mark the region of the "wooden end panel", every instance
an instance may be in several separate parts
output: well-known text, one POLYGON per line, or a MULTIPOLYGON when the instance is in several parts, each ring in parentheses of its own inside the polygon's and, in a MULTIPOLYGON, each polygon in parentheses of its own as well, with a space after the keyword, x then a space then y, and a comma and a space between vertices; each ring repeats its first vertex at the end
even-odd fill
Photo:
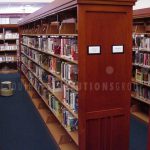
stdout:
POLYGON ((92 113, 88 118, 86 122, 86 137, 87 135, 86 142, 86 150, 96 149, 97 150, 105 149, 106 150, 114 150, 120 148, 118 149, 127 150, 128 148, 128 144, 127 140, 123 139, 125 138, 124 135, 123 131, 128 133, 129 132, 126 127, 126 126, 129 122, 129 120, 127 124, 127 121, 124 115, 125 115, 125 113, 123 109, 113 109, 115 110, 110 110, 92 113), (97 117, 91 117, 91 115, 97 117), (118 141, 119 138, 119 143, 118 141))
POLYGON ((80 98, 79 103, 79 133, 80 137, 79 141, 81 150, 95 147, 91 149, 99 150, 103 149, 110 150, 115 150, 118 142, 118 138, 122 139, 119 146, 124 150, 127 149, 129 140, 129 125, 130 103, 130 98, 131 96, 130 89, 132 53, 132 12, 131 7, 104 6, 100 7, 94 6, 87 7, 81 6, 82 8, 79 19, 79 49, 82 49, 79 52, 79 71, 79 82, 80 86, 79 95, 80 98), (99 46, 101 50, 100 54, 92 55, 88 55, 88 50, 89 46, 99 46), (113 54, 112 49, 113 46, 120 46, 120 44, 123 48, 123 53, 118 53, 113 54), (124 111, 121 113, 116 111, 116 112, 113 116, 111 115, 112 111, 110 110, 117 110, 119 109, 124 111), (107 141, 112 143, 111 147, 106 147, 107 141), (110 135, 109 131, 109 127, 110 123, 112 130, 110 135), (101 112, 99 116, 96 112, 101 112), (91 117, 88 116, 92 113, 91 117), (106 137, 109 141, 105 140, 106 137), (85 17, 87 19, 81 19, 85 17), (93 138, 96 136, 97 138, 93 138), (85 143, 83 142, 85 139, 85 143))

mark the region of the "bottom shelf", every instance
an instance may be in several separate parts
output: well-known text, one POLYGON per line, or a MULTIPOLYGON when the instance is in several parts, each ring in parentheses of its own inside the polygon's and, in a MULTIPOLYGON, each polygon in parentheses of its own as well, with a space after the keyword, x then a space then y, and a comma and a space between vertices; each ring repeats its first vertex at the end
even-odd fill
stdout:
POLYGON ((19 71, 15 69, 3 70, 4 69, 0 70, 0 74, 4 74, 17 73, 19 71))
POLYGON ((25 88, 31 98, 34 105, 39 113, 51 135, 52 135, 57 144, 61 150, 78 150, 78 146, 73 142, 66 132, 62 127, 59 122, 58 122, 54 116, 47 107, 41 98, 39 98, 39 97, 34 90, 28 90, 28 82, 26 78, 22 78, 21 80, 24 85, 25 88))
POLYGON ((141 112, 131 112, 132 115, 142 121, 146 123, 149 123, 149 119, 148 115, 145 114, 141 112))
POLYGON ((9 73, 14 73, 18 72, 17 63, 18 62, 13 63, 7 62, 9 63, 0 63, 0 73, 8 74, 9 73))
POLYGON ((147 103, 144 101, 139 101, 139 99, 133 98, 131 100, 131 115, 132 115, 141 121, 147 124, 149 123, 149 103, 147 103))
POLYGON ((75 150, 76 149, 75 145, 74 145, 70 143, 66 144, 64 144, 60 145, 60 149, 63 150, 75 150))

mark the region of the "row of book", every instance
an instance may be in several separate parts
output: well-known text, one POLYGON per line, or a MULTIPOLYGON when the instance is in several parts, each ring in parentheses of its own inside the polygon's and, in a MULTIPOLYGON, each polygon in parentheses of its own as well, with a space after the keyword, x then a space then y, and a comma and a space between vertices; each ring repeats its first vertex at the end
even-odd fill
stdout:
POLYGON ((78 119, 73 116, 67 109, 63 107, 59 101, 58 102, 57 98, 52 95, 50 95, 49 102, 50 109, 52 110, 59 119, 64 126, 65 126, 68 131, 73 131, 78 130, 78 119))
POLYGON ((0 44, 0 51, 9 50, 17 50, 18 48, 18 46, 13 44, 11 45, 7 43, 3 44, 0 44))
POLYGON ((61 81, 59 80, 55 77, 40 67, 35 63, 27 58, 28 57, 22 56, 21 59, 22 57, 22 62, 28 66, 37 77, 41 80, 42 80, 43 83, 47 84, 47 85, 51 91, 56 92, 61 91, 61 81))
POLYGON ((0 39, 7 39, 5 40, 10 39, 19 39, 19 34, 17 33, 6 33, 4 34, 0 34, 0 39))
POLYGON ((21 66, 22 73, 23 71, 24 73, 30 82, 31 82, 32 86, 34 86, 34 87, 42 97, 46 100, 50 99, 49 98, 49 95, 50 93, 48 89, 35 77, 31 71, 29 71, 29 70, 23 63, 21 66))
POLYGON ((64 103, 67 104, 76 114, 78 111, 78 93, 74 90, 70 88, 58 79, 46 71, 30 60, 26 57, 24 56, 20 57, 22 58, 22 62, 28 66, 28 67, 36 76, 38 78, 46 85, 48 89, 54 93, 59 92, 60 94, 61 92, 63 96, 62 97, 64 103))
POLYGON ((142 98, 144 98, 146 100, 150 100, 150 88, 146 87, 142 85, 137 84, 133 84, 132 86, 132 90, 135 94, 135 96, 142 98))
POLYGON ((28 70, 23 64, 21 67, 23 72, 25 73, 27 77, 30 81, 37 91, 43 98, 46 101, 48 101, 48 104, 51 110, 61 122, 66 129, 71 132, 72 131, 78 130, 78 119, 73 116, 67 109, 63 107, 59 101, 58 101, 56 97, 51 94, 39 81, 35 78, 34 77, 30 71, 28 71, 28 70))
POLYGON ((4 36, 5 39, 19 39, 19 34, 17 33, 12 33, 6 32, 4 36))
POLYGON ((49 56, 45 54, 43 54, 39 52, 32 50, 25 46, 22 46, 22 50, 25 54, 29 56, 33 59, 40 64, 41 64, 49 70, 57 74, 60 74, 61 72, 61 63, 62 63, 61 59, 55 57, 49 56))
POLYGON ((74 60, 78 60, 78 54, 77 39, 75 38, 66 38, 62 37, 64 38, 56 37, 31 37, 23 36, 23 42, 24 44, 29 46, 32 47, 39 49, 42 51, 44 51, 48 53, 60 55, 62 57, 64 57, 68 59, 74 60))
POLYGON ((16 60, 16 57, 14 56, 0 56, 0 62, 11 62, 16 60))
POLYGON ((142 82, 146 84, 150 84, 150 71, 146 69, 140 68, 139 69, 135 69, 135 77, 136 81, 142 82))
POLYGON ((138 51, 137 50, 133 56, 133 62, 136 64, 147 66, 150 66, 150 53, 143 53, 138 51))
POLYGON ((143 35, 135 35, 133 38, 133 45, 135 48, 142 49, 150 50, 150 37, 147 37, 143 35))
POLYGON ((60 77, 69 83, 71 83, 75 85, 78 83, 78 67, 77 65, 62 61, 61 59, 54 57, 43 54, 42 54, 39 52, 35 51, 23 46, 23 53, 24 53, 37 62, 38 64, 43 66, 49 70, 49 71, 62 76, 60 77))
POLYGON ((40 81, 36 78, 35 77, 33 74, 34 73, 32 73, 23 65, 22 64, 22 69, 23 69, 25 70, 21 70, 25 73, 26 73, 26 75, 29 81, 30 81, 32 85, 40 95, 41 96, 42 96, 44 100, 48 100, 49 93, 48 88, 47 90, 41 82, 38 82, 40 81))

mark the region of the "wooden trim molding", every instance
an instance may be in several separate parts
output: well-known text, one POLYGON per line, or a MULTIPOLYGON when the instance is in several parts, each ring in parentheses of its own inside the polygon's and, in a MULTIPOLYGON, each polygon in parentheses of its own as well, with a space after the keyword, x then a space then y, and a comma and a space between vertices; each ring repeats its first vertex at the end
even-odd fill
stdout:
POLYGON ((77 7, 78 4, 95 5, 116 5, 120 6, 121 5, 126 6, 130 6, 135 5, 133 4, 137 1, 135 0, 65 0, 61 1, 59 0, 55 0, 55 1, 51 3, 45 7, 27 16, 19 22, 19 25, 21 25, 29 23, 43 18, 48 16, 53 15, 58 13, 72 8, 77 7))
POLYGON ((126 5, 130 6, 135 5, 133 4, 137 1, 136 0, 132 1, 134 0, 130 1, 132 0, 78 0, 78 3, 81 4, 97 4, 95 5, 99 4, 112 5, 126 5))
POLYGON ((150 16, 150 8, 144 8, 146 9, 142 9, 134 10, 133 13, 133 19, 144 18, 149 18, 150 16))

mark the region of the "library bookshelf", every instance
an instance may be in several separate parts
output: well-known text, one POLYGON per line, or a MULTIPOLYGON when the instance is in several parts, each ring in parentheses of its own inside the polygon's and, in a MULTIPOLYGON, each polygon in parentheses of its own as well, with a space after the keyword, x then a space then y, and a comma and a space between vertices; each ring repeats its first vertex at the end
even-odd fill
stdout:
POLYGON ((19 43, 19 39, 18 26, 14 24, 2 24, 4 25, 0 25, 0 73, 6 73, 17 72, 17 55, 19 50, 18 49, 19 43))
POLYGON ((133 61, 132 66, 133 64, 132 79, 132 93, 131 98, 132 96, 131 114, 135 116, 141 120, 148 124, 149 122, 149 115, 150 95, 150 62, 150 25, 148 22, 149 19, 150 21, 150 9, 148 8, 145 9, 137 10, 134 11, 133 20, 133 61))
POLYGON ((132 83, 133 87, 132 92, 132 97, 131 114, 148 124, 149 129, 148 136, 147 149, 150 149, 150 120, 149 122, 150 117, 149 112, 150 114, 150 8, 145 8, 147 9, 143 9, 135 10, 133 14, 133 60, 132 83))
POLYGON ((131 83, 131 69, 132 61, 131 56, 132 42, 132 7, 135 1, 131 0, 121 1, 123 0, 109 0, 105 1, 99 0, 56 0, 49 5, 30 15, 19 22, 20 39, 21 75, 21 79, 39 113, 59 148, 63 150, 94 150, 107 149, 115 150, 119 148, 123 150, 128 149, 129 139, 129 132, 130 102, 131 93, 126 86, 131 83), (115 86, 124 84, 125 88, 105 87, 111 84, 115 86), (118 45, 122 52, 118 52, 118 45), (118 144, 118 137, 120 141, 118 144), (116 20, 116 15, 118 19, 116 20))

